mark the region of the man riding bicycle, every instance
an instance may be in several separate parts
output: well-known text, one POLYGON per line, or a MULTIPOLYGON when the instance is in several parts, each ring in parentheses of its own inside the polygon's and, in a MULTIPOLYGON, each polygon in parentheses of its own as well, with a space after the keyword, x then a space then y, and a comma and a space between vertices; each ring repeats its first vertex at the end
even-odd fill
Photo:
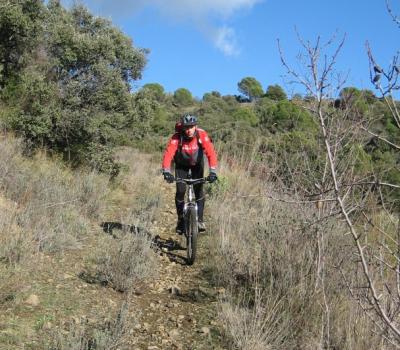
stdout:
MULTIPOLYGON (((175 164, 175 177, 184 179, 188 178, 189 169, 193 178, 202 178, 204 175, 204 152, 207 157, 209 166, 209 174, 207 178, 208 182, 213 182, 217 180, 217 175, 216 171, 217 165, 217 157, 211 140, 206 131, 197 127, 197 117, 193 115, 187 114, 182 117, 181 122, 177 124, 176 131, 169 141, 163 157, 162 166, 164 179, 171 184, 175 179, 171 172, 171 164, 173 159, 175 164)), ((180 182, 176 184, 176 192, 175 201, 178 220, 177 219, 176 233, 183 234, 185 227, 183 216, 184 204, 184 200, 186 189, 186 185, 180 182)), ((203 216, 205 200, 203 187, 203 183, 194 185, 194 189, 198 210, 199 231, 205 231, 205 225, 203 220, 203 216)))

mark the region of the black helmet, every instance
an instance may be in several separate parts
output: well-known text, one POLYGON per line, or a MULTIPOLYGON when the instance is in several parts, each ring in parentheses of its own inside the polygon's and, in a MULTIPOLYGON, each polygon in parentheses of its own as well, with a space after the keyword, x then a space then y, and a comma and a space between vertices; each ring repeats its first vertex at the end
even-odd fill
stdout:
POLYGON ((182 117, 181 122, 183 127, 186 126, 193 126, 197 125, 197 117, 193 115, 189 114, 187 114, 182 117))

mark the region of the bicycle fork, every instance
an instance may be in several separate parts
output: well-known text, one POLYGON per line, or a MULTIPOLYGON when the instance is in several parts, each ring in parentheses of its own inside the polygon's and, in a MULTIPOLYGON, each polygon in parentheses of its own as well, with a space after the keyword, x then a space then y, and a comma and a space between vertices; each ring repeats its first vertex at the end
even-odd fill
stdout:
POLYGON ((184 217, 187 218, 187 213, 189 209, 194 207, 195 208, 196 218, 196 223, 198 220, 198 206, 195 197, 193 186, 189 186, 188 191, 188 199, 189 200, 185 201, 184 208, 184 217))

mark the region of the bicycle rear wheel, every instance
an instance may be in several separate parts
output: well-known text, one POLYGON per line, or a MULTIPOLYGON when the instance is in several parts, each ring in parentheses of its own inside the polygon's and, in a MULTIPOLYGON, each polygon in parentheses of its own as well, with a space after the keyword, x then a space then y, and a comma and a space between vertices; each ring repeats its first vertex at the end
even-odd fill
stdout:
POLYGON ((187 251, 187 261, 188 265, 192 265, 194 263, 196 256, 197 248, 198 226, 196 208, 191 208, 187 211, 186 224, 186 229, 187 251))

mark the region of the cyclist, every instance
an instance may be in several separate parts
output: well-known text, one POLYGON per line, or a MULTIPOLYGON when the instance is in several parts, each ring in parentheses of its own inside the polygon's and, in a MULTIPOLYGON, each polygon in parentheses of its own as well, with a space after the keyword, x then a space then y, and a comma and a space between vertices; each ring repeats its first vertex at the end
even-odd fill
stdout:
MULTIPOLYGON (((217 180, 217 157, 211 140, 206 131, 197 126, 198 122, 196 116, 189 114, 185 114, 181 119, 180 123, 177 123, 174 134, 169 141, 163 156, 162 168, 164 179, 169 183, 174 182, 174 177, 171 172, 171 164, 173 159, 175 164, 175 176, 178 178, 187 178, 189 170, 191 170, 192 178, 202 178, 204 175, 204 153, 207 157, 209 166, 209 174, 207 178, 208 182, 213 182, 217 180)), ((177 221, 176 232, 181 235, 185 230, 183 217, 184 201, 186 186, 184 183, 177 183, 175 201, 178 219, 177 221)), ((198 208, 199 231, 205 231, 205 226, 203 218, 205 199, 204 195, 203 184, 195 184, 194 190, 198 208)))

